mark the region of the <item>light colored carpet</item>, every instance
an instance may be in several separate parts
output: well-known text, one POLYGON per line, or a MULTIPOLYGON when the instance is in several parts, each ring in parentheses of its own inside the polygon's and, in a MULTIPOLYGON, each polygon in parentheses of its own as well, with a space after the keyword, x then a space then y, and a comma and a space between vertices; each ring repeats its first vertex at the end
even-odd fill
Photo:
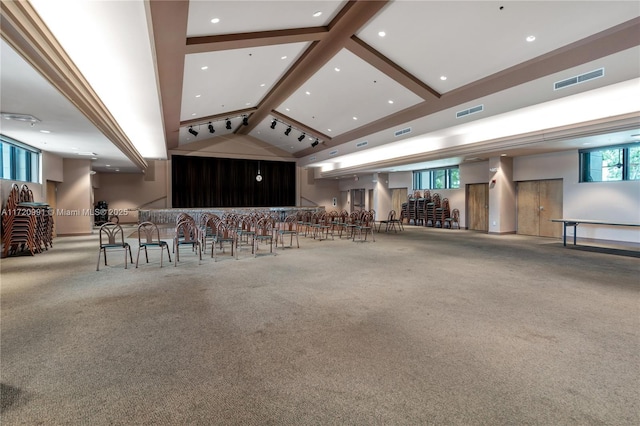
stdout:
POLYGON ((125 270, 121 253, 109 254, 110 265, 96 272, 97 236, 56 238, 53 249, 41 254, 1 260, 1 395, 3 424, 151 424, 326 425, 330 424, 545 425, 640 425, 640 266, 637 258, 564 248, 558 240, 511 235, 495 236, 465 231, 409 227, 404 233, 376 234, 376 242, 322 241, 300 238, 301 249, 279 249, 276 257, 262 249, 256 259, 245 248, 237 261, 226 255, 215 262, 206 256, 200 265, 193 253, 181 252, 181 263, 159 268, 159 252, 150 253, 152 263, 125 270))

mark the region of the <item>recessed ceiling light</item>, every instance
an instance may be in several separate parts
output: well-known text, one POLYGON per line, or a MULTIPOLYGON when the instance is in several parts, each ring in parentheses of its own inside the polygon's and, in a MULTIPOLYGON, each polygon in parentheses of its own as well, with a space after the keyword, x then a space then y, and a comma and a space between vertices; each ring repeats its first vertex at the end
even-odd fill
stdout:
POLYGON ((286 111, 290 111, 290 109, 288 108, 286 108, 286 111))
POLYGON ((110 164, 107 164, 104 166, 109 167, 110 167, 110 164))
POLYGON ((526 40, 527 42, 531 42, 535 41, 536 37, 532 35, 531 35, 527 37, 526 40))
POLYGON ((508 156, 506 155, 508 154, 504 153, 500 155, 503 157, 508 156))
POLYGON ((261 86, 259 87, 263 87, 267 84, 263 83, 259 85, 261 86))
POLYGON ((386 36, 386 32, 382 31, 379 31, 378 34, 380 37, 384 37, 386 36))
POLYGON ((358 118, 354 116, 353 119, 353 120, 357 120, 358 118))
POLYGON ((333 131, 331 129, 327 129, 329 133, 330 132, 333 131))
POLYGON ((590 142, 585 142, 581 145, 586 145, 584 146, 588 145, 592 145, 591 144, 590 142))
POLYGON ((395 102, 392 100, 388 100, 389 105, 390 104, 393 104, 395 102))
POLYGON ((203 66, 202 65, 201 70, 207 70, 208 68, 208 66, 203 66))
POLYGON ((194 116, 197 114, 195 113, 190 114, 193 116, 194 116))
POLYGON ((447 77, 443 75, 444 76, 442 76, 439 78, 443 81, 447 80, 447 77))
POLYGON ((287 59, 287 56, 282 56, 281 58, 282 60, 287 59))
POLYGON ((213 18, 212 20, 211 18, 211 23, 219 23, 220 21, 220 19, 218 18, 213 18))
POLYGON ((315 11, 317 12, 313 13, 313 17, 318 17, 322 15, 322 12, 320 11, 315 11))
POLYGON ((248 106, 252 104, 250 102, 246 102, 245 105, 248 106))
POLYGON ((340 68, 336 67, 333 69, 337 72, 340 72, 340 68))
POLYGON ((312 94, 308 91, 304 92, 308 95, 312 94))
POLYGON ((51 133, 50 131, 46 130, 40 130, 41 133, 47 134, 51 133))

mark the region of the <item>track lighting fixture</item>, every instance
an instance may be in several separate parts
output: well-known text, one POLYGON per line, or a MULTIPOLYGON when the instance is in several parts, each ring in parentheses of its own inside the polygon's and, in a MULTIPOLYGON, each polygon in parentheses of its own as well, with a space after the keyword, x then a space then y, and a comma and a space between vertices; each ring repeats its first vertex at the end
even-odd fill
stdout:
POLYGON ((232 128, 231 122, 228 118, 226 121, 226 129, 231 130, 232 128))
POLYGON ((191 127, 189 127, 188 132, 194 136, 194 137, 198 135, 198 132, 191 127))
POLYGON ((209 122, 208 127, 209 131, 211 134, 215 133, 215 130, 211 122, 209 122))
POLYGON ((277 122, 278 121, 274 119, 271 124, 271 126, 270 124, 271 129, 275 129, 277 122))
POLYGON ((302 134, 298 137, 298 141, 302 142, 301 141, 307 136, 304 133, 302 134))
POLYGON ((314 142, 311 145, 311 147, 316 147, 319 143, 319 141, 317 137, 314 142))
POLYGON ((248 120, 248 116, 243 116, 242 124, 245 126, 248 126, 249 124, 248 120))
POLYGON ((284 133, 287 137, 289 135, 292 129, 290 125, 285 131, 284 133))

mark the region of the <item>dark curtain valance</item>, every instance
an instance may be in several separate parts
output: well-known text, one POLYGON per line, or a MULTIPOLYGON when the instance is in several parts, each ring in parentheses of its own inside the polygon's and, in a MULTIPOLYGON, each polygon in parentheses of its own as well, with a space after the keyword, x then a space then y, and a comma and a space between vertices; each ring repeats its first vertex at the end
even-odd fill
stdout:
POLYGON ((295 206, 296 171, 294 162, 289 162, 185 156, 172 155, 172 208, 229 207, 250 207, 295 206), (259 183, 256 179, 258 168, 263 179, 259 183))

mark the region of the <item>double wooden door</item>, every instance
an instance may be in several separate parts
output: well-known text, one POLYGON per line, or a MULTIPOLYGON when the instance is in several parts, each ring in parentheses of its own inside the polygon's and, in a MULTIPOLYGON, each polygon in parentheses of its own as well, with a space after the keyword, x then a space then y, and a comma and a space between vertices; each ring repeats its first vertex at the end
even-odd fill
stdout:
POLYGON ((559 238, 562 237, 562 225, 559 223, 551 222, 551 218, 562 218, 563 181, 559 179, 557 180, 523 181, 517 183, 517 234, 559 238))

